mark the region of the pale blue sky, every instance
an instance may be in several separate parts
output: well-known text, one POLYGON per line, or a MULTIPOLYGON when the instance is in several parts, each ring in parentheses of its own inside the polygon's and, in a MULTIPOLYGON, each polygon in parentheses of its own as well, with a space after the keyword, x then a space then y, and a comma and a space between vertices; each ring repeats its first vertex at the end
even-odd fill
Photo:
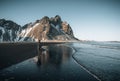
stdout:
POLYGON ((80 39, 94 40, 101 41, 120 41, 120 1, 118 0, 0 0, 0 18, 3 18, 7 19, 12 20, 21 25, 23 25, 30 22, 34 22, 35 20, 40 19, 44 16, 54 17, 55 15, 59 15, 61 16, 63 21, 67 21, 71 26, 73 30, 76 37, 80 39))

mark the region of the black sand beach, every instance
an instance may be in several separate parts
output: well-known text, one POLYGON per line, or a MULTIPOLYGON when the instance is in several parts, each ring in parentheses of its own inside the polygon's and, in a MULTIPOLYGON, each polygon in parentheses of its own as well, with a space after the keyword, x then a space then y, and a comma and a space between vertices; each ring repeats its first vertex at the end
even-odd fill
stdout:
POLYGON ((0 69, 7 67, 14 64, 18 63, 27 59, 33 57, 37 55, 37 43, 0 43, 0 69))
POLYGON ((74 60, 72 56, 74 52, 75 51, 71 48, 65 45, 57 45, 43 46, 40 50, 39 55, 36 49, 36 44, 32 43, 32 44, 21 44, 13 45, 15 44, 2 45, 1 43, 0 48, 1 60, 2 68, 0 71, 0 80, 3 81, 99 81, 91 75, 89 73, 82 69, 80 65, 74 60), (7 62, 9 63, 10 61, 10 64, 7 64, 7 62), (6 58, 5 60, 4 62, 4 58, 6 58), (6 67, 8 68, 3 68, 4 67, 6 67), (6 66, 10 66, 8 67, 6 66), (15 51, 12 51, 13 50, 15 51), (6 56, 7 55, 9 56, 6 56))

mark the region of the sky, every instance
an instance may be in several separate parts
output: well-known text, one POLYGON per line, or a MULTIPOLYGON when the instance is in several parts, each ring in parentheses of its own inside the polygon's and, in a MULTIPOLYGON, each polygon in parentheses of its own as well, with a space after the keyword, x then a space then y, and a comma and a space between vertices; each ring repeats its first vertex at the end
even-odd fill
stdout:
POLYGON ((69 23, 73 30, 75 37, 76 37, 82 40, 86 40, 105 41, 120 41, 120 0, 0 0, 0 19, 5 18, 5 19, 14 21, 22 26, 27 23, 33 22, 38 19, 40 19, 45 16, 52 17, 53 17, 56 15, 60 15, 63 21, 67 21, 69 23))

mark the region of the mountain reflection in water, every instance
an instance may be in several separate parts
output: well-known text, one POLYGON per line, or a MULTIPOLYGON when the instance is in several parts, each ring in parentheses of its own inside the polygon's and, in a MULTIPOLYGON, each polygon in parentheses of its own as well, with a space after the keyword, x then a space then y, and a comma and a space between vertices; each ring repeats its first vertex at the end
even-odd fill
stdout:
POLYGON ((51 46, 42 46, 39 50, 38 54, 38 58, 37 62, 38 66, 42 65, 46 65, 51 64, 55 66, 59 66, 62 62, 70 59, 70 56, 72 52, 72 50, 69 50, 71 49, 64 46, 59 46, 55 47, 51 46), (54 54, 53 52, 54 50, 54 54))

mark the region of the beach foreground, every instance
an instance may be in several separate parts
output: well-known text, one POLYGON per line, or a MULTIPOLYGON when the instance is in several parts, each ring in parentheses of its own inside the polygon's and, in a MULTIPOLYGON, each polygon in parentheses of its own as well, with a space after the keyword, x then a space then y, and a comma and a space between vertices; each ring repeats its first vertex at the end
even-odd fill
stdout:
POLYGON ((12 65, 12 66, 5 68, 1 70, 0 71, 0 80, 3 81, 35 81, 82 81, 98 81, 98 80, 81 68, 79 64, 74 60, 72 56, 75 51, 71 48, 70 47, 65 45, 61 45, 57 44, 58 45, 43 46, 40 50, 39 54, 35 54, 37 55, 33 57, 25 60, 19 63, 15 64, 12 65))
MULTIPOLYGON (((120 43, 104 42, 81 42, 77 43, 59 44, 54 45, 44 46, 37 52, 36 44, 28 44, 24 46, 29 47, 25 49, 24 50, 23 46, 25 45, 20 45, 21 49, 17 49, 16 51, 21 51, 20 53, 15 52, 13 52, 10 50, 8 50, 13 48, 8 47, 9 49, 7 50, 6 54, 13 53, 10 55, 14 55, 17 53, 17 54, 15 57, 11 56, 12 61, 9 60, 10 65, 4 66, 3 67, 0 71, 0 80, 3 81, 48 81, 120 81, 120 62, 119 64, 120 58, 120 50, 119 52, 120 47, 120 43), (19 62, 14 63, 14 60, 22 59, 20 57, 21 57, 25 58, 24 59, 17 61, 19 62), (27 58, 25 57, 28 55, 29 55, 27 58), (25 54, 22 56, 21 55, 21 54, 25 54)), ((17 46, 15 45, 11 46, 14 48, 18 48, 19 47, 19 43, 17 46)), ((3 52, 2 50, 1 54, 5 56, 3 52)), ((6 47, 4 47, 6 49, 8 48, 6 47)), ((1 49, 3 48, 2 47, 0 47, 1 49)), ((11 58, 10 57, 6 57, 9 58, 11 58)))

